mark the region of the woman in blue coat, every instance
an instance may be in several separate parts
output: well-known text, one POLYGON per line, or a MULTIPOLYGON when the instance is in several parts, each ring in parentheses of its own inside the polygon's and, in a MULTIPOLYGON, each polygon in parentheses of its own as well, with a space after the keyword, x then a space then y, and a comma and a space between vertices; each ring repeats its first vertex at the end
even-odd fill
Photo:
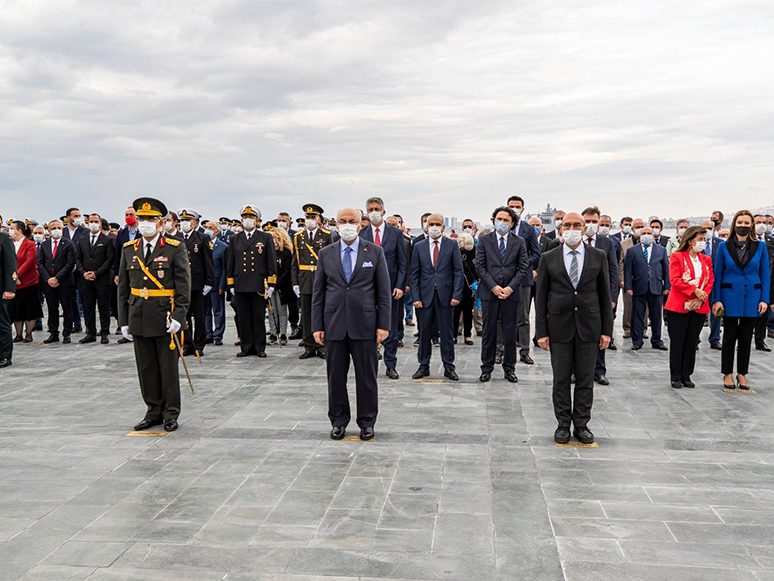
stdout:
POLYGON ((765 244, 753 239, 750 235, 753 223, 753 214, 747 210, 739 210, 733 218, 728 239, 719 245, 714 266, 715 281, 712 293, 714 301, 712 311, 718 317, 723 316, 722 364, 721 369, 724 376, 724 388, 750 389, 745 377, 748 372, 752 338, 756 322, 761 315, 767 312, 770 288, 770 275, 767 249, 765 244), (737 386, 733 379, 733 359, 737 352, 737 386))

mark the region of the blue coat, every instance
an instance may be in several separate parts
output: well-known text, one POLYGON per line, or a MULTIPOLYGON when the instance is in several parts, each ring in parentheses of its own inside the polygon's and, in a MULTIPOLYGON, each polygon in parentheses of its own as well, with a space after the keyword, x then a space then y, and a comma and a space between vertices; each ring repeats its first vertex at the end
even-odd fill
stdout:
POLYGON ((719 301, 723 303, 724 316, 737 317, 759 317, 758 306, 761 301, 768 304, 770 296, 770 274, 768 256, 766 245, 752 240, 750 250, 753 255, 743 269, 737 257, 735 248, 728 249, 727 241, 723 241, 719 244, 714 263, 714 272, 715 280, 713 288, 713 296, 715 301, 719 301))
MULTIPOLYGON (((404 238, 402 232, 397 228, 386 224, 383 238, 380 245, 384 253, 390 277, 391 289, 398 289, 402 290, 406 287, 407 273, 407 267, 404 238)), ((374 243, 373 234, 373 229, 370 225, 361 229, 359 234, 361 238, 369 242, 374 243)))
POLYGON ((423 308, 428 308, 433 303, 435 289, 443 307, 451 308, 451 299, 462 301, 463 296, 464 273, 460 249, 456 241, 441 236, 437 269, 433 268, 430 252, 429 240, 425 238, 416 244, 412 252, 412 262, 410 276, 410 284, 413 300, 423 302, 423 308))
POLYGON ((216 291, 221 289, 225 291, 227 287, 226 281, 225 255, 229 245, 216 237, 212 241, 212 253, 214 265, 214 290, 216 291))
POLYGON ((645 259, 643 245, 639 243, 630 248, 626 254, 624 266, 624 291, 632 290, 635 296, 645 295, 649 292, 656 295, 662 295, 664 290, 669 290, 671 286, 669 275, 669 260, 664 247, 656 243, 649 245, 650 258, 649 262, 645 259))

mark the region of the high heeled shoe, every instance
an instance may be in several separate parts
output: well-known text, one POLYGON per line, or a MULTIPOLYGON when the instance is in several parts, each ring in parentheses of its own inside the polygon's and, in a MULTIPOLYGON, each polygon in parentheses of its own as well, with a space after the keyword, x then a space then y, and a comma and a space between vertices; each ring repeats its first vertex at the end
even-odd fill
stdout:
POLYGON ((736 381, 737 379, 737 389, 745 390, 749 390, 751 389, 749 385, 749 383, 746 385, 742 385, 739 381, 740 375, 737 374, 736 381))

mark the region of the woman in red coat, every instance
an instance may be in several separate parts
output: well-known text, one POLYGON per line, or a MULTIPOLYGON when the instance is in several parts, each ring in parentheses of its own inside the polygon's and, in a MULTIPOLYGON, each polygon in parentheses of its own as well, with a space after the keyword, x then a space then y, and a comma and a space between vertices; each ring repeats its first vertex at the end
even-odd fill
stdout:
POLYGON ((669 310, 670 364, 671 386, 677 389, 683 387, 694 388, 695 384, 689 379, 694 370, 697 346, 706 315, 709 311, 709 297, 714 281, 711 258, 704 253, 706 230, 700 227, 692 226, 686 230, 677 249, 670 257, 670 275, 671 289, 664 309, 669 310))
POLYGON ((15 245, 17 257, 17 281, 15 298, 9 301, 8 308, 9 317, 16 329, 16 337, 13 342, 19 342, 23 341, 28 343, 32 341, 32 332, 37 319, 43 316, 39 292, 36 244, 30 238, 30 231, 23 221, 13 221, 9 228, 9 233, 15 245), (25 336, 22 340, 22 327, 26 328, 25 336))

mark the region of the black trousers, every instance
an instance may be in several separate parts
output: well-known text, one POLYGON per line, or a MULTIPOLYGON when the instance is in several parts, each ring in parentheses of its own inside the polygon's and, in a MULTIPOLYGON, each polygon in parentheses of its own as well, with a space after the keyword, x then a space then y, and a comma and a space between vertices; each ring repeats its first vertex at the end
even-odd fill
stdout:
POLYGON ((721 364, 721 371, 724 375, 733 374, 734 352, 737 356, 737 374, 744 375, 748 374, 753 333, 759 317, 735 317, 723 316, 723 326, 721 364))
POLYGON ((378 410, 378 399, 377 376, 378 365, 376 340, 355 340, 346 336, 344 340, 337 341, 325 340, 328 386, 328 415, 333 427, 345 427, 349 424, 351 417, 347 380, 351 359, 354 364, 356 384, 357 425, 361 428, 375 426, 378 410))
POLYGON ((555 415, 559 426, 569 428, 571 423, 577 428, 586 426, 590 419, 593 399, 594 372, 596 359, 599 348, 598 342, 583 342, 576 332, 575 336, 572 341, 564 343, 550 342, 551 363, 553 372, 553 402, 555 415), (571 397, 571 377, 574 371, 575 385, 574 393, 571 397))
POLYGON ((256 292, 234 292, 234 299, 238 316, 239 334, 241 341, 241 350, 245 353, 258 353, 265 352, 266 344, 266 330, 265 321, 266 299, 256 292))
POLYGON ((288 310, 288 321, 292 327, 297 327, 299 323, 299 304, 298 299, 293 292, 292 300, 287 304, 288 310))
POLYGON ((770 310, 768 310, 756 320, 755 330, 754 334, 756 346, 760 346, 763 342, 764 343, 767 336, 769 318, 770 310))
POLYGON ((391 324, 390 333, 387 338, 383 341, 384 357, 384 363, 387 368, 395 368, 397 365, 397 355, 398 343, 400 339, 399 321, 401 320, 403 299, 396 300, 394 298, 391 302, 391 324))
POLYGON ((46 301, 48 309, 48 332, 54 334, 59 334, 59 306, 61 305, 63 317, 63 328, 62 335, 66 337, 70 337, 73 327, 73 295, 75 291, 75 286, 61 286, 54 288, 44 282, 43 284, 46 301))
POLYGON ((689 380, 694 371, 696 356, 696 348, 703 325, 707 314, 699 314, 693 311, 683 313, 672 311, 669 314, 668 332, 670 340, 670 375, 671 381, 680 381, 689 380))
POLYGON ((12 359, 13 343, 12 324, 8 315, 6 300, 0 299, 0 359, 12 359))
POLYGON ((83 305, 82 302, 82 284, 83 280, 81 276, 78 272, 74 272, 73 275, 75 285, 72 290, 71 296, 73 320, 73 328, 79 330, 82 328, 80 316, 83 305))
POLYGON ((192 290, 190 304, 186 319, 188 328, 188 332, 184 334, 184 346, 188 349, 194 349, 200 353, 203 353, 206 342, 206 308, 209 301, 209 296, 203 296, 201 290, 192 290))
POLYGON ((110 305, 111 285, 109 279, 102 281, 83 281, 81 289, 82 300, 86 330, 88 335, 96 336, 97 332, 96 325, 96 311, 98 308, 100 323, 99 335, 109 335, 110 321, 110 305))
POLYGON ((301 311, 302 342, 306 351, 316 351, 319 347, 313 336, 311 321, 312 317, 312 294, 301 294, 299 299, 301 311))
POLYGON ((481 369, 482 373, 491 373, 494 367, 497 348, 498 330, 498 321, 501 322, 503 347, 504 345, 503 366, 504 371, 515 371, 517 351, 518 319, 520 311, 520 302, 496 299, 494 300, 482 300, 482 320, 481 369))
POLYGON ((649 310, 650 315, 651 329, 650 341, 652 345, 659 345, 663 343, 662 338, 662 310, 663 304, 661 295, 654 294, 648 291, 647 295, 638 295, 632 296, 632 304, 631 337, 633 345, 642 345, 644 330, 646 326, 646 318, 649 310))
POLYGON ((463 290, 463 297, 459 305, 454 308, 454 338, 458 338, 459 332, 460 318, 463 318, 463 338, 471 337, 473 321, 473 311, 475 304, 475 299, 472 290, 466 286, 463 290))
POLYGON ((437 326, 440 337, 441 357, 445 370, 455 370, 454 360, 455 354, 453 340, 453 320, 454 306, 442 306, 436 290, 431 304, 416 310, 419 322, 419 344, 418 359, 420 367, 429 368, 432 351, 432 338, 434 327, 434 322, 437 322, 437 326))
POLYGON ((145 418, 150 420, 167 419, 177 419, 180 413, 181 401, 178 364, 178 351, 170 348, 171 335, 166 334, 158 337, 145 337, 134 335, 133 342, 140 386, 142 396, 147 408, 145 418))

